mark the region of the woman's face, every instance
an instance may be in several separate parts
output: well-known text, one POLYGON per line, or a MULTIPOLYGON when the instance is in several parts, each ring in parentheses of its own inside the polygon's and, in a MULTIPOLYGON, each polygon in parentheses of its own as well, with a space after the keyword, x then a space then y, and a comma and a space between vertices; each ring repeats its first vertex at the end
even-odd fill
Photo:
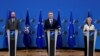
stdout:
POLYGON ((92 24, 92 20, 89 16, 87 19, 87 22, 89 25, 92 24))

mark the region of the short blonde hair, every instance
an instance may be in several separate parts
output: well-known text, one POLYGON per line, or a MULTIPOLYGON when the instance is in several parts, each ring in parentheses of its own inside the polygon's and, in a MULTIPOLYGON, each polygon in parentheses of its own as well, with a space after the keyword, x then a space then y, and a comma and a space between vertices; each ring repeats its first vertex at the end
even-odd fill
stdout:
POLYGON ((11 13, 12 14, 16 14, 13 10, 11 13))
POLYGON ((93 23, 92 20, 92 18, 91 17, 87 17, 86 20, 86 22, 88 25, 87 21, 90 20, 91 20, 91 25, 93 23))

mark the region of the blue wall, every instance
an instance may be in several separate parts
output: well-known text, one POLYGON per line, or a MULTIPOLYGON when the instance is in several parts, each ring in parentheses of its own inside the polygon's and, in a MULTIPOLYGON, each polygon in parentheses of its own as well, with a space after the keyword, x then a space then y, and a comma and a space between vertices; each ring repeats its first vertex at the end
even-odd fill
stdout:
MULTIPOLYGON (((4 35, 5 31, 5 23, 7 19, 7 16, 8 10, 12 10, 16 11, 17 15, 17 18, 21 20, 21 25, 20 23, 21 27, 20 26, 21 30, 23 30, 24 22, 26 16, 26 12, 27 8, 28 8, 30 16, 30 19, 32 30, 35 31, 35 34, 32 35, 32 41, 33 39, 32 46, 36 46, 35 40, 36 38, 36 34, 37 24, 39 16, 39 12, 40 10, 42 11, 42 15, 44 20, 46 19, 48 15, 47 14, 50 10, 54 11, 54 18, 57 18, 57 13, 59 9, 61 11, 62 27, 63 29, 62 30, 64 34, 63 35, 63 47, 68 47, 67 40, 66 42, 67 38, 68 24, 68 23, 70 15, 70 11, 74 12, 73 13, 73 16, 76 21, 75 26, 75 30, 76 34, 77 32, 79 33, 75 35, 76 37, 75 36, 76 46, 74 47, 83 48, 84 46, 83 37, 83 33, 81 27, 83 24, 84 26, 85 17, 86 19, 88 10, 90 10, 92 15, 92 17, 94 21, 94 23, 97 29, 100 30, 99 28, 100 24, 99 20, 100 16, 99 17, 100 13, 100 5, 99 7, 100 3, 100 0, 1 0, 0 3, 0 22, 1 20, 0 25, 0 34, 1 32, 0 39, 0 49, 5 48, 7 48, 6 42, 5 38, 6 39, 4 35), (32 22, 33 21, 35 22, 32 22)), ((18 34, 20 35, 18 39, 18 47, 24 47, 22 39, 23 39, 23 35, 22 34, 18 34)), ((96 43, 96 49, 100 49, 100 44, 99 41, 100 43, 99 39, 100 41, 100 36, 99 36, 100 34, 98 34, 97 40, 96 43)), ((99 33, 99 30, 98 32, 99 33)))

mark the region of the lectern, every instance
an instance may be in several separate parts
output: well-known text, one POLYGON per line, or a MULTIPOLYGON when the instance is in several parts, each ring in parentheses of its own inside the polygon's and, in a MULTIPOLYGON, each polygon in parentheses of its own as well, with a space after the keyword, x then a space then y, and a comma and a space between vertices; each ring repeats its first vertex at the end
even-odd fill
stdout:
POLYGON ((19 30, 7 30, 8 43, 8 51, 9 49, 8 54, 10 56, 16 56, 17 43, 18 31, 19 30))
POLYGON ((51 29, 49 30, 47 30, 47 36, 48 40, 47 38, 48 42, 48 56, 56 56, 56 46, 57 40, 58 30, 56 28, 55 30, 51 29))
POLYGON ((87 56, 95 56, 95 46, 97 33, 97 30, 90 30, 88 31, 87 32, 87 56))

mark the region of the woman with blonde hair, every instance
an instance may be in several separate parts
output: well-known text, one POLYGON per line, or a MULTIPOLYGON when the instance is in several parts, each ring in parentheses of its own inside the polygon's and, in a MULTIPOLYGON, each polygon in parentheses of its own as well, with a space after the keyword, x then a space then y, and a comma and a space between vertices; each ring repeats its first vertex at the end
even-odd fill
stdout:
MULTIPOLYGON (((95 26, 93 25, 92 18, 91 17, 87 17, 86 22, 86 23, 83 28, 84 36, 84 48, 85 46, 84 56, 87 56, 87 31, 90 30, 95 30, 95 26)), ((90 42, 90 44, 91 44, 91 43, 90 42)))

